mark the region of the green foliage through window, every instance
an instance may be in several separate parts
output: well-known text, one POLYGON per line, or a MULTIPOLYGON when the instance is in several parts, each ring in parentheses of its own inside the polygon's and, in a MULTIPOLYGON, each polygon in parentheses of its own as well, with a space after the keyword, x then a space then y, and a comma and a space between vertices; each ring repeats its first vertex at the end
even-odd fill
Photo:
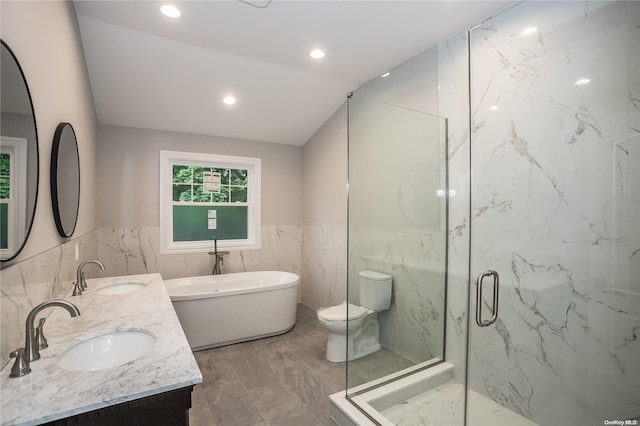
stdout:
POLYGON ((11 161, 10 154, 2 153, 0 156, 0 199, 7 199, 11 197, 11 186, 10 182, 11 166, 11 161))
POLYGON ((229 203, 247 203, 248 173, 246 169, 228 169, 214 168, 180 165, 173 165, 172 172, 172 198, 174 202, 229 203), (220 192, 208 192, 204 190, 203 183, 203 178, 204 172, 215 172, 220 173, 220 192))

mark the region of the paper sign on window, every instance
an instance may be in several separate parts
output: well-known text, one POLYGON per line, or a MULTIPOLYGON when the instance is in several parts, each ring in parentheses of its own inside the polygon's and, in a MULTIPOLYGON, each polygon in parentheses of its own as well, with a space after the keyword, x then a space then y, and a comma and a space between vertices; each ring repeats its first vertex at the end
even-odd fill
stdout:
POLYGON ((212 230, 213 229, 217 229, 217 211, 215 210, 208 210, 208 229, 212 230))
POLYGON ((216 193, 220 193, 221 173, 217 172, 208 172, 204 171, 203 174, 203 192, 216 193))

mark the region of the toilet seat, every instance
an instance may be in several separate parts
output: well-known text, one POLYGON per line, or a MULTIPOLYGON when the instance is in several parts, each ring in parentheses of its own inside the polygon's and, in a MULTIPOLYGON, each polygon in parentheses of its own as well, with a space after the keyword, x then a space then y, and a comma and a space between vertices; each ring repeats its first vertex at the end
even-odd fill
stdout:
MULTIPOLYGON (((345 303, 338 305, 321 309, 318 312, 318 316, 323 319, 329 321, 347 321, 347 309, 345 309, 345 303)), ((348 319, 353 320, 361 318, 367 315, 369 311, 365 308, 357 305, 349 304, 348 307, 348 319)))

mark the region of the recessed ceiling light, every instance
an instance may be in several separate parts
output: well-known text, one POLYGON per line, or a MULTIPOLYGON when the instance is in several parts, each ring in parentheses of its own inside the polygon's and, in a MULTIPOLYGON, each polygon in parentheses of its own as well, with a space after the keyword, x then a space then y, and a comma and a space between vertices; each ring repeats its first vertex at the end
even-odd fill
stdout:
POLYGON ((226 96, 223 100, 224 103, 228 105, 232 105, 236 103, 236 101, 235 97, 231 96, 226 96))
POLYGON ((490 109, 488 110, 495 111, 499 109, 499 106, 498 105, 494 105, 488 108, 490 109))
POLYGON ((574 84, 577 86, 580 86, 589 84, 592 81, 588 78, 583 78, 576 80, 574 84))
POLYGON ((318 49, 311 51, 309 55, 311 56, 309 57, 316 59, 320 59, 324 57, 325 55, 325 53, 321 50, 318 49))
POLYGON ((160 7, 161 13, 162 13, 166 16, 172 18, 177 18, 181 16, 181 13, 179 9, 172 5, 166 4, 160 7))
POLYGON ((390 72, 387 72, 383 74, 379 77, 383 78, 388 77, 390 74, 390 72))
POLYGON ((538 28, 536 27, 528 27, 521 32, 521 36, 528 36, 534 34, 538 32, 538 28))

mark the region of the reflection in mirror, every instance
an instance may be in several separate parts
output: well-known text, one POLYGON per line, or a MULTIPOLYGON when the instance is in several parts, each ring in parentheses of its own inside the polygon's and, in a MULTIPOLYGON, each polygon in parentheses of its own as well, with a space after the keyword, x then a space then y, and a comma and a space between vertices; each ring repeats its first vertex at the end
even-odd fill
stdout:
POLYGON ((446 179, 446 119, 429 114, 361 97, 357 92, 349 100, 349 139, 348 162, 349 166, 348 233, 348 300, 350 304, 367 308, 367 317, 355 318, 348 312, 350 323, 348 330, 354 337, 348 339, 350 360, 347 365, 347 394, 351 396, 377 385, 428 367, 444 359, 445 308, 447 184, 446 179), (376 307, 377 295, 371 302, 371 292, 377 293, 380 283, 367 278, 371 273, 391 278, 392 296, 389 305, 376 307), (379 343, 379 349, 374 352, 359 349, 371 346, 371 342, 379 343))
POLYGON ((55 131, 52 150, 50 175, 53 213, 56 226, 59 234, 64 237, 71 237, 75 229, 78 213, 80 189, 80 172, 78 148, 74 128, 68 123, 60 123, 55 131))
POLYGON ((36 206, 38 187, 38 144, 36 122, 31 98, 25 77, 16 57, 4 41, 0 40, 1 45, 0 68, 1 83, 0 92, 0 261, 6 261, 15 258, 23 248, 29 234, 33 220, 36 206))

